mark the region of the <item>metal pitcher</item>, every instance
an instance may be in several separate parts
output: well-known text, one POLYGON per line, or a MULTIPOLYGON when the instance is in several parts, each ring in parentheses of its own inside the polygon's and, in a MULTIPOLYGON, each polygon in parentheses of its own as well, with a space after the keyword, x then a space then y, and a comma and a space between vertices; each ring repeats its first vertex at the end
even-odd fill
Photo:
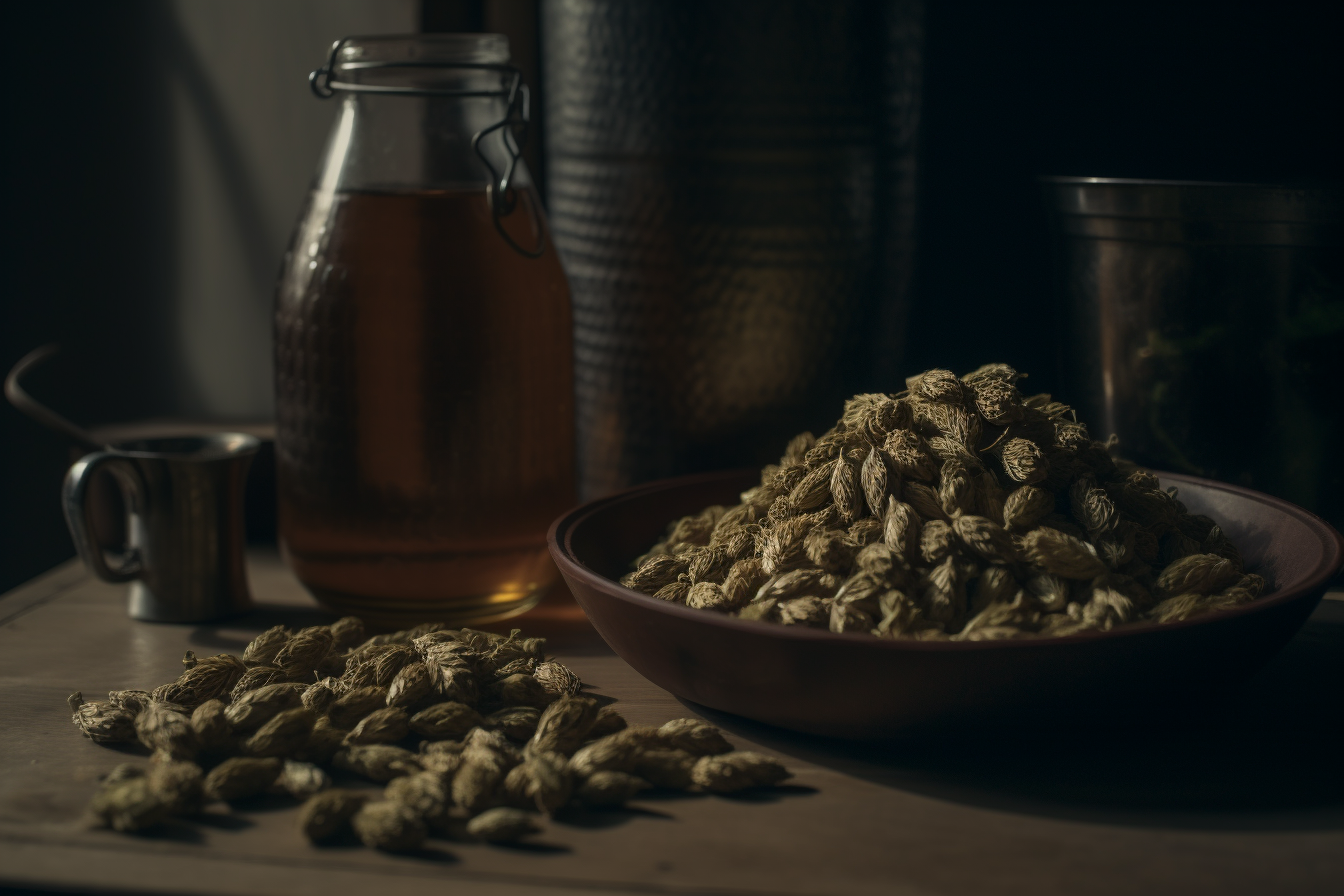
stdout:
POLYGON ((248 610, 252 604, 246 575, 243 501, 246 473, 261 443, 252 436, 237 432, 200 437, 161 438, 121 443, 83 457, 67 473, 63 493, 63 509, 79 555, 92 572, 107 582, 129 582, 129 616, 140 620, 171 622, 202 622, 222 619, 248 610), (100 470, 111 474, 120 485, 128 515, 128 544, 109 558, 94 536, 89 517, 90 504, 86 499, 90 483, 100 470))

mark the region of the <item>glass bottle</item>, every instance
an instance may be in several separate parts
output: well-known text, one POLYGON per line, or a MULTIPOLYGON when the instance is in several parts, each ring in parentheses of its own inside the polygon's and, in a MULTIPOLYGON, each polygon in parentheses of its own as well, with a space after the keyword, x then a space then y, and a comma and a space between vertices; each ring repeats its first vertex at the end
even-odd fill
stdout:
POLYGON ((313 92, 339 98, 336 119, 282 267, 275 303, 275 338, 279 519, 281 552, 302 583, 327 607, 393 625, 435 619, 460 623, 506 617, 532 606, 557 577, 544 544, 549 522, 575 502, 570 294, 534 186, 518 152, 529 101, 500 34, 356 37, 336 43, 327 67, 312 74, 313 92))

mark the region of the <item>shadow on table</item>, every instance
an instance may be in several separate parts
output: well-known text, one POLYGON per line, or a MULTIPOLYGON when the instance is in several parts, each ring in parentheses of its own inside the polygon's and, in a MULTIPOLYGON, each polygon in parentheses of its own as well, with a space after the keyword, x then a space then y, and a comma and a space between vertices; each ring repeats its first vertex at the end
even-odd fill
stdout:
MULTIPOLYGON (((558 584, 550 590, 536 606, 523 614, 504 620, 472 626, 486 631, 506 633, 515 628, 521 629, 527 637, 545 637, 548 642, 548 652, 577 656, 610 654, 611 650, 597 633, 563 584, 558 584)), ((259 603, 249 613, 219 623, 196 626, 189 637, 192 646, 239 654, 255 635, 278 624, 293 629, 330 624, 339 616, 315 605, 305 606, 259 603)))
POLYGON ((885 743, 856 743, 793 733, 682 701, 716 725, 776 751, 876 783, 936 798, 1001 811, 1115 825, 1217 830, 1344 830, 1344 763, 1338 761, 1344 726, 1344 603, 1322 607, 1284 651, 1242 689, 1209 702, 1200 714, 1155 713, 1141 720, 1078 723, 1071 707, 1049 722, 1002 721, 956 732, 927 733, 885 743))

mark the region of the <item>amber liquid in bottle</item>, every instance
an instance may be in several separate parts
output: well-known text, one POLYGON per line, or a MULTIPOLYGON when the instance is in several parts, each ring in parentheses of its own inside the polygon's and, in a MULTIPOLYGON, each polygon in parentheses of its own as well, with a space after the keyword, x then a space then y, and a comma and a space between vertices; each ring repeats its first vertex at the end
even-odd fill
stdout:
MULTIPOLYGON (((320 601, 334 609, 395 623, 433 618, 460 621, 500 618, 529 608, 558 577, 544 545, 549 523, 575 501, 570 301, 566 280, 549 238, 540 259, 521 256, 496 231, 483 189, 457 191, 312 193, 285 262, 276 302, 277 451, 281 548, 296 575, 320 601)), ((528 213, 536 195, 520 191, 519 206, 503 223, 520 246, 535 245, 539 219, 528 213)))

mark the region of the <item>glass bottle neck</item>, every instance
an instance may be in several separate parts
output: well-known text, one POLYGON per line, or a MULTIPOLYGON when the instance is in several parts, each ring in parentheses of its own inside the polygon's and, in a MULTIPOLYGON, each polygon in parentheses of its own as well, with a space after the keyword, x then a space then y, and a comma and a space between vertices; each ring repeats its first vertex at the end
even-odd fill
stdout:
MULTIPOLYGON (((485 190, 491 182, 491 172, 480 156, 484 155, 500 176, 509 166, 510 154, 502 128, 480 138, 480 155, 473 147, 473 137, 502 121, 508 111, 506 97, 381 96, 376 94, 342 93, 335 122, 316 175, 315 188, 321 192, 435 190, 485 190)), ((518 189, 531 187, 531 178, 520 160, 510 185, 518 189)))

